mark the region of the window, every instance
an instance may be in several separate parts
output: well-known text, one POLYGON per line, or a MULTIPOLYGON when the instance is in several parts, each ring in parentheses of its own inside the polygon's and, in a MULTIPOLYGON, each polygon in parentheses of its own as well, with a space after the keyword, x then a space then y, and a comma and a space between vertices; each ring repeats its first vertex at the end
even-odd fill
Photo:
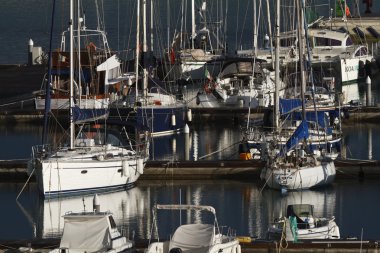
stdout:
POLYGON ((341 46, 341 44, 342 44, 340 40, 330 39, 329 38, 315 37, 315 46, 323 47, 324 46, 341 46))

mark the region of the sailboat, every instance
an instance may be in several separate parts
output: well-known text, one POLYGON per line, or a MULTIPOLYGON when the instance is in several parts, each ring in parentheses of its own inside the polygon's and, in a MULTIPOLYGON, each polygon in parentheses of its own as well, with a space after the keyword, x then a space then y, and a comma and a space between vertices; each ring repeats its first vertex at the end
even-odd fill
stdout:
POLYGON ((197 5, 195 0, 191 0, 191 36, 187 36, 182 32, 175 35, 175 39, 171 45, 170 58, 168 62, 170 69, 169 73, 177 79, 204 80, 206 71, 212 76, 216 76, 220 71, 227 54, 226 49, 226 45, 222 35, 227 33, 223 30, 226 22, 223 17, 223 6, 218 6, 220 5, 219 1, 210 5, 214 6, 217 5, 216 9, 218 13, 216 15, 218 20, 212 21, 212 14, 208 9, 207 0, 202 0, 198 6, 197 5), (199 23, 196 22, 196 11, 199 10, 199 23))
MULTIPOLYGON (((332 183, 335 177, 336 172, 334 163, 332 159, 324 156, 318 152, 311 152, 308 145, 309 129, 306 117, 304 89, 305 91, 305 73, 303 63, 303 57, 300 58, 301 88, 302 119, 298 126, 291 136, 288 140, 284 148, 280 150, 275 142, 272 143, 273 147, 269 148, 270 152, 266 165, 261 172, 261 178, 269 187, 286 191, 289 190, 295 190, 308 189, 332 183)), ((303 6, 296 0, 298 9, 298 28, 300 45, 299 48, 299 55, 304 55, 303 38, 302 32, 303 30, 303 6)), ((275 130, 279 134, 281 134, 279 127, 279 99, 276 86, 275 126, 275 130)), ((276 69, 279 70, 279 48, 276 46, 276 69)), ((277 23, 279 19, 279 1, 277 1, 277 23)), ((279 26, 277 26, 277 41, 276 45, 279 45, 279 26)))
MULTIPOLYGON (((44 135, 42 145, 32 147, 32 156, 29 163, 28 172, 29 175, 35 175, 40 190, 45 197, 56 197, 64 195, 84 194, 88 192, 112 190, 119 188, 125 188, 132 187, 144 170, 145 163, 147 159, 146 146, 133 146, 131 139, 125 139, 117 132, 111 132, 109 127, 106 122, 104 129, 98 124, 93 126, 88 124, 89 120, 84 112, 74 103, 74 33, 74 1, 70 0, 70 53, 69 57, 70 65, 70 113, 69 118, 70 124, 68 146, 59 140, 57 145, 52 139, 48 145, 44 135)), ((99 118, 104 118, 104 115, 97 115, 96 112, 91 115, 91 122, 100 123, 99 118)), ((47 100, 45 120, 50 116, 49 105, 49 100, 47 100)), ((47 133, 46 129, 43 133, 47 133)))
MULTIPOLYGON (((154 53, 148 51, 147 34, 147 1, 144 1, 141 9, 140 0, 138 0, 137 9, 137 24, 136 45, 140 45, 140 9, 143 10, 143 31, 142 52, 136 48, 135 69, 135 73, 131 73, 128 86, 123 87, 126 91, 123 98, 111 106, 116 109, 115 113, 111 112, 111 117, 121 121, 135 119, 137 127, 142 130, 148 130, 151 136, 167 135, 179 132, 184 129, 188 115, 187 103, 183 100, 179 99, 172 86, 174 82, 164 82, 158 79, 153 73, 148 65, 148 57, 154 53), (142 70, 142 75, 139 71, 142 70)), ((152 6, 153 1, 149 2, 152 6)))
MULTIPOLYGON (((121 69, 121 62, 117 55, 111 51, 106 34, 99 21, 96 29, 91 29, 86 26, 86 19, 84 15, 78 22, 77 27, 73 28, 73 35, 77 44, 78 53, 74 55, 74 59, 75 65, 81 68, 74 68, 74 97, 77 101, 76 105, 82 109, 108 109, 109 104, 114 100, 113 96, 120 88, 120 83, 127 81, 127 76, 123 75, 121 69)), ((41 91, 36 94, 35 101, 35 108, 42 111, 45 107, 45 101, 49 98, 50 108, 54 110, 68 110, 70 106, 70 85, 69 83, 70 69, 69 28, 61 33, 59 49, 53 51, 51 57, 51 68, 50 97, 47 99, 46 88, 49 80, 44 80, 41 91)), ((98 12, 97 16, 101 15, 98 12)))

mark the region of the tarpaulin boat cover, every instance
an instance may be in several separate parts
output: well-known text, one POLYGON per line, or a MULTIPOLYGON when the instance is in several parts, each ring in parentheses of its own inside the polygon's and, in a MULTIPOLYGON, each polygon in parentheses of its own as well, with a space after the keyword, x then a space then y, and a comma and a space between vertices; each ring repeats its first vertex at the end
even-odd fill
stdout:
POLYGON ((214 238, 215 231, 213 225, 207 224, 186 224, 178 227, 173 236, 170 242, 169 249, 177 248, 181 248, 182 252, 190 252, 195 249, 197 249, 196 252, 208 252, 209 247, 212 246, 214 238))
MULTIPOLYGON (((309 137, 309 134, 307 122, 304 119, 299 126, 297 128, 293 134, 289 139, 286 144, 286 152, 287 152, 293 149, 300 141, 309 137)), ((282 153, 283 155, 283 152, 282 153)))
POLYGON ((61 239, 60 248, 68 248, 70 253, 85 252, 89 253, 99 251, 105 251, 111 247, 111 240, 109 228, 108 223, 108 216, 80 216, 76 217, 72 216, 70 218, 65 217, 64 231, 61 239))

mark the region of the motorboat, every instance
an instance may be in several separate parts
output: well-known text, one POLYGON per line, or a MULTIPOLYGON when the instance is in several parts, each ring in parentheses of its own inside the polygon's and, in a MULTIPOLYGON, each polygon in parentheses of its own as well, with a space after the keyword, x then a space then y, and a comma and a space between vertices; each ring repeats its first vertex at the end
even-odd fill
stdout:
POLYGON ((275 220, 274 224, 268 228, 268 238, 273 239, 278 239, 282 237, 285 237, 287 241, 293 241, 309 239, 340 239, 340 231, 338 226, 335 221, 335 217, 329 218, 320 218, 314 216, 314 206, 309 204, 295 204, 291 205, 288 205, 285 217, 281 217, 275 220))
POLYGON ((175 231, 170 240, 159 242, 153 242, 149 244, 146 253, 177 253, 181 252, 202 253, 206 252, 211 253, 223 252, 226 253, 241 253, 241 248, 235 235, 229 234, 222 234, 221 228, 219 226, 216 217, 215 210, 212 206, 190 205, 161 205, 157 204, 154 209, 156 215, 158 210, 167 210, 204 211, 212 214, 214 218, 214 224, 209 224, 197 223, 180 225, 175 231))
MULTIPOLYGON (((82 252, 114 253, 123 252, 133 252, 134 243, 121 234, 118 229, 111 213, 109 212, 100 212, 99 205, 96 206, 93 211, 73 212, 69 212, 64 215, 64 225, 63 234, 60 243, 59 248, 50 251, 51 253, 82 252)), ((94 203, 98 203, 96 201, 97 196, 95 194, 94 203)))

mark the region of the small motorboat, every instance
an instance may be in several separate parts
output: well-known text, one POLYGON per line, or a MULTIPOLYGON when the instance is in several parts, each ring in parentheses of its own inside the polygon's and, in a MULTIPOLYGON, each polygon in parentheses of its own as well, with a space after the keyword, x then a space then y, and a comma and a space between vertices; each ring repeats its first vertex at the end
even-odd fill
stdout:
POLYGON ((93 253, 91 252, 105 253, 134 252, 134 243, 121 234, 118 230, 112 215, 110 212, 101 212, 98 204, 97 195, 94 196, 94 208, 92 212, 87 212, 85 211, 76 213, 70 212, 64 215, 64 228, 59 248, 54 249, 49 253, 93 253))
POLYGON ((309 239, 340 239, 340 233, 339 228, 335 221, 335 217, 329 218, 320 218, 314 217, 313 210, 315 206, 308 204, 295 204, 293 205, 288 205, 287 210, 286 217, 282 217, 278 219, 276 219, 274 224, 268 229, 268 235, 269 239, 279 239, 285 237, 287 241, 293 241, 309 239))
POLYGON ((214 224, 206 224, 200 223, 179 225, 169 241, 155 242, 149 244, 145 253, 191 253, 216 253, 220 252, 227 253, 241 253, 241 248, 238 240, 233 234, 222 234, 219 228, 215 213, 215 209, 210 206, 188 205, 156 205, 155 210, 159 209, 170 210, 184 210, 207 211, 212 213, 214 217, 214 224))

